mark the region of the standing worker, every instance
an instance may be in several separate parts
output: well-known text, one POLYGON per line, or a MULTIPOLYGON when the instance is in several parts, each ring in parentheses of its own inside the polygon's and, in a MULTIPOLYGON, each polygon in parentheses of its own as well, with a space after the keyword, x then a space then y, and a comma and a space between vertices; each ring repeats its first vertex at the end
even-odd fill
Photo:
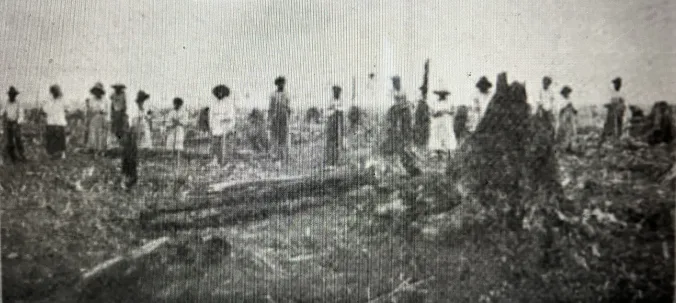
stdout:
POLYGON ((110 120, 109 112, 110 108, 109 102, 105 96, 105 91, 103 85, 100 83, 96 83, 94 87, 89 90, 93 97, 87 100, 87 111, 89 115, 88 132, 87 147, 98 156, 106 151, 108 134, 107 127, 110 120))
POLYGON ((177 97, 173 99, 173 110, 169 114, 169 125, 167 131, 167 143, 166 148, 172 152, 181 153, 184 149, 184 145, 185 129, 188 119, 188 115, 183 106, 184 103, 182 99, 177 97))
POLYGON ((480 121, 483 116, 492 96, 491 89, 493 85, 485 76, 482 76, 476 84, 477 91, 472 99, 472 105, 468 109, 468 111, 466 127, 469 132, 474 132, 478 126, 480 121))
POLYGON ((110 97, 111 105, 111 109, 110 113, 111 117, 111 132, 119 142, 124 134, 126 128, 125 123, 127 123, 127 118, 125 117, 125 113, 127 108, 126 99, 126 95, 125 90, 126 86, 122 84, 117 84, 112 86, 114 93, 110 97))
POLYGON ((340 160, 345 147, 344 145, 345 133, 344 111, 342 101, 340 97, 342 89, 340 86, 333 86, 333 99, 328 110, 328 121, 326 131, 325 159, 325 163, 331 168, 337 165, 340 160))
POLYGON ((45 102, 41 108, 46 115, 45 144, 46 150, 51 159, 65 159, 66 155, 66 128, 67 124, 66 115, 66 110, 61 89, 58 85, 52 85, 49 90, 52 96, 52 100, 45 102))
POLYGON ((24 118, 23 108, 17 97, 19 93, 14 86, 10 86, 8 93, 8 101, 3 106, 0 112, 0 116, 4 119, 4 124, 6 144, 6 150, 10 158, 13 163, 26 161, 23 144, 21 136, 21 124, 23 124, 24 118))
POLYGON ((572 152, 574 148, 574 145, 577 134, 577 110, 573 106, 569 98, 572 89, 568 86, 564 86, 561 91, 561 95, 566 105, 560 110, 558 128, 556 133, 558 137, 558 141, 563 149, 567 152, 572 152))
POLYGON ((275 79, 274 83, 277 87, 277 90, 271 94, 268 115, 272 147, 274 155, 273 156, 276 160, 286 162, 288 159, 288 155, 289 149, 288 145, 289 123, 291 110, 290 107, 290 101, 287 94, 284 92, 286 82, 285 78, 281 76, 275 79))
POLYGON ((226 86, 221 84, 216 86, 211 90, 216 99, 209 107, 209 124, 212 137, 212 152, 213 160, 212 164, 221 166, 225 165, 227 161, 231 160, 234 150, 236 113, 233 101, 228 98, 230 95, 230 89, 226 86))
POLYGON ((453 116, 454 114, 451 109, 451 105, 447 98, 450 92, 443 90, 433 92, 439 97, 438 101, 433 103, 432 110, 433 116, 431 124, 431 135, 429 145, 429 149, 437 154, 439 160, 442 160, 444 156, 450 156, 450 152, 457 147, 457 142, 453 127, 453 116))

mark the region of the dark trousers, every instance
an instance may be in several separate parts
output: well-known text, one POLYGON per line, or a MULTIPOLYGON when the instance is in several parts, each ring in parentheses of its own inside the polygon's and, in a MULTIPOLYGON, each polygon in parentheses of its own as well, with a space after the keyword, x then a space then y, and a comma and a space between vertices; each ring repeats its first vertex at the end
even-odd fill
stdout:
POLYGON ((230 161, 234 152, 234 146, 233 142, 235 139, 235 135, 232 133, 226 134, 228 135, 213 136, 211 146, 212 156, 216 156, 217 160, 220 165, 224 165, 228 161, 230 161))
POLYGON ((6 146, 6 150, 12 161, 15 162, 18 160, 25 160, 23 143, 22 142, 20 125, 15 121, 6 121, 5 124, 6 146))
POLYGON ((47 125, 45 133, 45 147, 48 155, 53 156, 61 155, 66 149, 66 144, 65 127, 63 126, 47 125))
POLYGON ((137 169, 138 163, 138 149, 137 144, 136 135, 135 131, 132 130, 121 133, 122 157, 122 172, 127 179, 126 184, 127 187, 130 187, 136 184, 138 177, 137 169))

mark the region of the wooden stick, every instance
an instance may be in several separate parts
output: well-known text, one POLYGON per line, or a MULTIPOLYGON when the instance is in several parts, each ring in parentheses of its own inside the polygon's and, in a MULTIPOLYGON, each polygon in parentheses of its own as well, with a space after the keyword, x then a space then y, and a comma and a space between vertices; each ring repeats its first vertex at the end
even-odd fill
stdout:
POLYGON ((154 240, 150 242, 139 248, 132 251, 126 256, 118 256, 101 263, 90 270, 86 272, 82 275, 82 281, 86 282, 94 278, 103 274, 108 271, 112 268, 117 266, 124 262, 130 261, 134 261, 139 259, 150 254, 169 242, 170 238, 166 237, 162 237, 154 240))
POLYGON ((376 303, 386 299, 390 299, 394 297, 398 293, 403 291, 412 290, 422 285, 427 282, 435 280, 434 276, 418 281, 412 284, 409 284, 411 278, 409 278, 404 281, 392 291, 386 294, 379 296, 367 302, 369 303, 376 303))

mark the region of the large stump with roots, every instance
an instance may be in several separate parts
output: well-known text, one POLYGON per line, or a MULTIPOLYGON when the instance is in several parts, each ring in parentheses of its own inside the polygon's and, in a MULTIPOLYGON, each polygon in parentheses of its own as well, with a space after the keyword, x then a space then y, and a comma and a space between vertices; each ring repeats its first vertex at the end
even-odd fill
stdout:
POLYGON ((496 91, 474 133, 469 136, 459 149, 453 160, 448 164, 447 175, 456 182, 458 190, 464 195, 463 202, 476 205, 465 209, 481 208, 488 217, 487 223, 498 224, 497 229, 517 231, 523 230, 523 223, 533 216, 540 221, 548 221, 547 226, 541 229, 546 247, 554 235, 550 232, 551 222, 552 211, 563 198, 563 191, 558 179, 558 168, 555 153, 554 128, 552 124, 552 117, 544 111, 531 116, 524 84, 514 82, 508 85, 506 73, 502 73, 497 76, 496 91))

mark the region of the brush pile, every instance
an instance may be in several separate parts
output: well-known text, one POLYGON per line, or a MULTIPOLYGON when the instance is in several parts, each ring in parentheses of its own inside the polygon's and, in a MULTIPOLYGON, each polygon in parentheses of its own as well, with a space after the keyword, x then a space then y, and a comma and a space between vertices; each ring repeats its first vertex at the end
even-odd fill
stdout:
POLYGON ((429 174, 407 181, 398 195, 403 201, 402 215, 395 217, 403 231, 418 233, 449 244, 468 240, 486 249, 486 256, 494 257, 493 263, 502 270, 504 281, 486 298, 490 300, 531 301, 586 301, 596 297, 605 302, 652 301, 670 300, 673 293, 674 210, 673 201, 675 155, 664 145, 652 147, 645 143, 629 139, 597 148, 600 130, 589 131, 579 137, 581 154, 558 154, 554 147, 553 127, 547 115, 529 115, 523 86, 518 83, 507 84, 506 75, 500 74, 497 83, 497 91, 475 133, 468 138, 448 165, 446 175, 429 174))

